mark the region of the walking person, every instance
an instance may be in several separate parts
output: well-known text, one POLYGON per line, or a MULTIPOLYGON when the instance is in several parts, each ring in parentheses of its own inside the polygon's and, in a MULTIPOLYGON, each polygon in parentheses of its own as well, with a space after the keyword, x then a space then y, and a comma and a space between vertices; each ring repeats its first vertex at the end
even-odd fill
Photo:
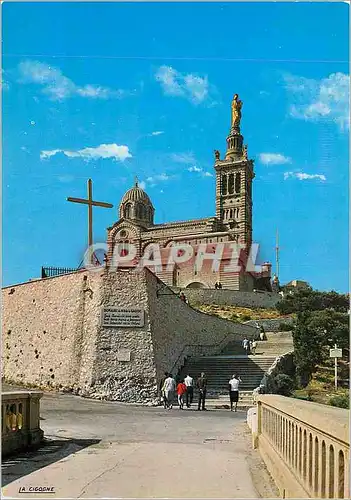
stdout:
POLYGON ((260 337, 260 326, 258 322, 256 321, 255 325, 256 331, 256 336, 255 338, 259 339, 260 337))
POLYGON ((202 410, 206 410, 205 406, 207 387, 207 380, 203 371, 200 376, 197 380, 197 387, 199 392, 198 407, 198 411, 202 409, 202 410))
POLYGON ((159 387, 160 395, 160 399, 163 404, 164 408, 166 408, 166 402, 164 390, 164 385, 165 381, 168 377, 169 376, 168 372, 165 372, 164 375, 165 376, 161 379, 159 387))
POLYGON ((172 409, 175 391, 176 387, 176 383, 173 377, 172 378, 172 374, 168 374, 168 377, 166 378, 164 382, 163 389, 165 400, 165 408, 170 409, 172 409))
POLYGON ((251 351, 254 356, 256 354, 257 342, 255 339, 252 342, 251 347, 251 351))
POLYGON ((189 409, 193 401, 194 387, 194 381, 192 377, 189 374, 185 377, 184 382, 185 384, 187 389, 186 392, 186 405, 189 409))
POLYGON ((249 354, 250 345, 249 344, 249 340, 245 337, 242 343, 242 345, 247 355, 249 354))
POLYGON ((185 395, 187 391, 187 387, 184 382, 185 381, 180 381, 176 388, 177 392, 178 398, 179 409, 182 410, 184 405, 184 395, 185 395))
POLYGON ((263 325, 261 325, 260 330, 260 340, 263 341, 265 340, 265 331, 263 325))
POLYGON ((239 398, 239 386, 240 382, 242 382, 240 378, 237 374, 234 374, 232 378, 230 379, 229 384, 230 405, 230 411, 233 411, 233 404, 234 406, 234 410, 236 413, 237 409, 237 405, 239 398))

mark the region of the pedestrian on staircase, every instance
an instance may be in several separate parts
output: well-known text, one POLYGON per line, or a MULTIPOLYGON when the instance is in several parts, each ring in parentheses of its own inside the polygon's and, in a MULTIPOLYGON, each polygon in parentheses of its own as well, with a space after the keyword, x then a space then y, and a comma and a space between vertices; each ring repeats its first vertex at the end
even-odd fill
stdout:
POLYGON ((198 411, 202 409, 202 410, 206 410, 205 405, 207 386, 207 379, 205 378, 205 374, 206 373, 202 372, 200 377, 197 380, 197 387, 199 392, 198 405, 198 411))
POLYGON ((261 325, 260 330, 260 340, 263 341, 265 340, 265 331, 263 325, 261 325))
POLYGON ((242 343, 243 347, 246 352, 247 355, 249 352, 250 347, 249 340, 245 337, 242 343))
POLYGON ((174 396, 176 387, 176 383, 173 377, 172 378, 172 374, 168 374, 168 377, 166 378, 164 382, 163 389, 165 400, 165 408, 170 409, 172 409, 174 396))
POLYGON ((186 395, 186 405, 189 409, 193 401, 194 385, 194 381, 192 377, 189 374, 185 377, 184 382, 187 388, 186 395))
POLYGON ((257 341, 254 339, 252 342, 251 347, 251 351, 253 355, 255 355, 257 346, 257 341))
POLYGON ((240 382, 242 382, 240 377, 236 374, 235 373, 229 381, 229 385, 230 405, 230 411, 233 411, 233 405, 235 405, 234 408, 235 413, 237 410, 237 405, 239 398, 239 386, 240 382))

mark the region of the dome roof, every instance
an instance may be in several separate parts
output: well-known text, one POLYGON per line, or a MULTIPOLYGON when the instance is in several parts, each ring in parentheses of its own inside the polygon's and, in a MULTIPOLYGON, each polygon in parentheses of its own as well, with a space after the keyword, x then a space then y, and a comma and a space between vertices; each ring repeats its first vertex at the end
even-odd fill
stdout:
POLYGON ((136 182, 135 186, 127 191, 124 195, 121 201, 121 204, 124 204, 128 202, 142 202, 152 207, 152 203, 149 197, 144 190, 139 187, 137 182, 136 182))

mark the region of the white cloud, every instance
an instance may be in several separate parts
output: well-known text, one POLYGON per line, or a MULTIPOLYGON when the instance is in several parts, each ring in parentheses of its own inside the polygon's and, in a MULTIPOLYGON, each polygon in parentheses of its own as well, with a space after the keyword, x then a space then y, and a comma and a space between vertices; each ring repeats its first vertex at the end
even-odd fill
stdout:
POLYGON ((163 90, 166 95, 185 97, 195 104, 201 103, 208 99, 209 95, 209 84, 207 76, 203 77, 190 73, 188 74, 182 73, 169 66, 164 65, 158 68, 155 77, 160 84, 163 90))
POLYGON ((147 177, 145 181, 144 182, 144 186, 149 185, 150 187, 154 187, 158 184, 162 182, 166 182, 171 180, 175 177, 173 175, 169 175, 165 173, 160 173, 162 174, 158 174, 151 176, 147 177))
POLYGON ((177 163, 188 164, 192 164, 196 162, 196 160, 193 153, 192 152, 188 153, 187 152, 185 153, 172 153, 170 156, 171 160, 177 163))
POLYGON ((145 180, 150 183, 154 183, 156 181, 167 181, 171 179, 171 176, 168 175, 164 173, 160 174, 158 174, 154 176, 150 176, 145 180))
POLYGON ((330 74, 329 76, 320 80, 309 79, 302 77, 291 75, 285 75, 286 89, 292 93, 294 101, 290 108, 290 115, 295 118, 302 119, 308 121, 330 121, 336 123, 342 131, 349 129, 350 125, 349 98, 350 75, 339 72, 330 74))
POLYGON ((77 95, 83 97, 94 99, 98 99, 121 98, 126 92, 122 90, 116 90, 98 85, 93 85, 89 84, 82 86, 76 84, 62 73, 61 69, 33 60, 27 60, 21 62, 18 67, 20 78, 20 82, 24 84, 36 84, 42 86, 42 92, 47 95, 52 100, 63 100, 77 95))
POLYGON ((310 180, 317 179, 324 182, 326 179, 325 175, 321 174, 309 174, 301 172, 293 172, 289 171, 291 172, 285 172, 284 175, 284 180, 286 180, 290 178, 295 178, 299 180, 310 180))
POLYGON ((150 136, 156 136, 164 134, 164 131, 155 131, 151 133, 150 136))
POLYGON ((199 173, 204 177, 212 177, 213 175, 211 172, 205 171, 204 172, 203 168, 195 166, 192 166, 188 168, 189 173, 190 172, 199 173))
POLYGON ((59 153, 61 153, 70 158, 75 158, 80 157, 87 161, 94 159, 102 159, 111 158, 117 161, 123 162, 128 158, 132 157, 129 150, 128 146, 123 145, 111 144, 102 144, 96 147, 88 147, 75 151, 66 150, 62 149, 58 149, 46 151, 45 150, 41 151, 40 156, 41 160, 47 159, 59 153))
POLYGON ((141 189, 145 190, 146 186, 146 183, 143 181, 139 182, 138 181, 138 185, 141 189))
POLYGON ((284 164, 291 163, 291 158, 290 158, 278 153, 260 153, 259 156, 259 160, 262 164, 267 165, 279 165, 284 164))

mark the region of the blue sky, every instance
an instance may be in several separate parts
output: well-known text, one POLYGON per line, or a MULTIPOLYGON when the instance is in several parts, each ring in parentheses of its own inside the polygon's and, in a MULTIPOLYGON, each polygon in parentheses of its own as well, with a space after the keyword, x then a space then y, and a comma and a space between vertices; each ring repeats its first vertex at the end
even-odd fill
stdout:
POLYGON ((275 232, 278 227, 281 247, 281 280, 306 279, 317 289, 348 290, 348 168, 349 156, 348 87, 348 7, 346 3, 119 4, 49 3, 6 3, 2 4, 3 28, 3 283, 7 285, 39 276, 41 265, 76 267, 81 260, 87 237, 87 208, 66 202, 66 196, 86 197, 86 180, 92 177, 94 198, 114 204, 114 209, 95 209, 94 214, 94 241, 106 241, 106 228, 116 222, 119 200, 137 176, 151 198, 156 210, 156 223, 210 216, 215 212, 213 150, 224 152, 230 124, 230 101, 236 92, 244 102, 241 129, 248 147, 249 157, 255 160, 253 221, 254 241, 260 244, 260 259, 274 261, 275 232))

